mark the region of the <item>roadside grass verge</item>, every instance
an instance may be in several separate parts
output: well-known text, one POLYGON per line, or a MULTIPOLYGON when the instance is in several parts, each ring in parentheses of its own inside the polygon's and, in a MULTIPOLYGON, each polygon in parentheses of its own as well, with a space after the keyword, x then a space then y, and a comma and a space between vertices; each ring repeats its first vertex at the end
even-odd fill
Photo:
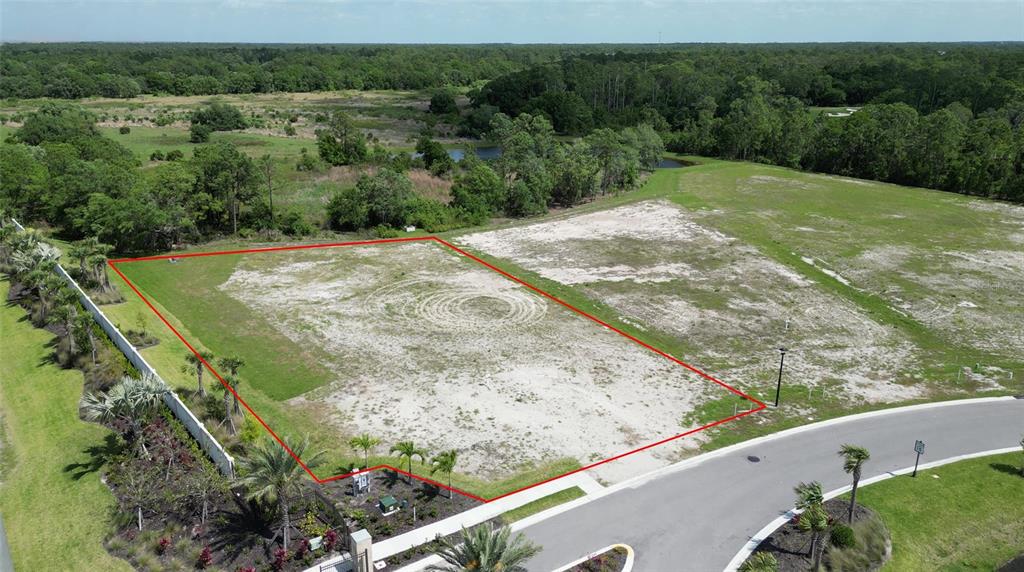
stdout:
POLYGON ((892 558, 885 570, 894 572, 928 570, 993 570, 1024 551, 1024 478, 1020 474, 1022 456, 1019 452, 962 461, 934 469, 919 472, 917 477, 901 476, 865 487, 858 491, 858 502, 874 510, 881 516, 891 533, 893 548, 892 558))
MULTIPOLYGON (((101 426, 81 421, 78 416, 78 404, 82 391, 82 374, 77 370, 63 370, 51 362, 52 334, 30 326, 21 307, 6 303, 0 310, 0 331, 4 340, 0 347, 3 381, 0 385, 0 399, 5 427, 5 459, 0 490, 0 504, 16 570, 76 569, 81 570, 130 571, 131 567, 125 562, 109 555, 102 546, 108 528, 102 523, 115 505, 112 493, 100 482, 98 454, 112 434, 101 426)), ((9 283, 0 280, 0 299, 6 300, 9 283)))
POLYGON ((546 496, 506 512, 500 516, 505 524, 509 524, 535 514, 578 498, 585 496, 585 492, 578 487, 572 487, 546 496))

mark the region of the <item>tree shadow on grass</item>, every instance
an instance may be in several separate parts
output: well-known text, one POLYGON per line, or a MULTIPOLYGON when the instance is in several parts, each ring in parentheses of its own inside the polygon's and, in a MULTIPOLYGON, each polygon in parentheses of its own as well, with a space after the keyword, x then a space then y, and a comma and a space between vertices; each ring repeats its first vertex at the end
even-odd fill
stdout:
POLYGON ((1024 477, 1024 473, 1021 472, 1021 467, 1003 463, 989 463, 991 468, 1004 473, 1024 477))
POLYGON ((89 474, 96 473, 106 465, 110 459, 122 453, 126 445, 117 435, 112 433, 105 436, 103 444, 90 446, 83 450, 89 457, 87 461, 83 462, 70 463, 64 467, 63 471, 70 474, 72 479, 77 481, 89 474))

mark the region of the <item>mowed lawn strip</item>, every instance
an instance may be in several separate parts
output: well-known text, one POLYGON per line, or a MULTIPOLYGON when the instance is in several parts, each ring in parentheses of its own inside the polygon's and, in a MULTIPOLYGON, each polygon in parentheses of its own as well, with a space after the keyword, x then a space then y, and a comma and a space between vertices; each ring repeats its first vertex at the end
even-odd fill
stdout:
POLYGON ((920 471, 917 477, 901 476, 862 488, 858 492, 858 502, 878 512, 892 534, 893 558, 884 570, 893 572, 935 570, 991 570, 1024 552, 1024 478, 1020 473, 1022 453, 1011 453, 958 462, 931 470, 920 471))
POLYGON ((514 509, 508 511, 502 514, 501 518, 506 524, 510 524, 548 509, 585 496, 586 492, 575 486, 538 499, 514 509))
MULTIPOLYGON (((94 459, 86 450, 92 447, 102 447, 109 432, 101 426, 81 421, 78 416, 78 404, 82 391, 83 376, 78 370, 63 370, 50 362, 52 334, 29 325, 24 310, 7 303, 0 310, 0 332, 4 341, 0 348, 0 368, 3 372, 0 387, 0 400, 5 428, 5 464, 0 475, 0 505, 16 570, 47 570, 51 569, 127 571, 132 569, 127 563, 108 555, 102 544, 107 531, 105 519, 114 505, 112 493, 100 482, 99 471, 89 468, 94 459)), ((9 283, 0 281, 0 298, 6 300, 9 283)))
MULTIPOLYGON (((158 303, 189 328, 216 357, 239 355, 246 361, 243 372, 247 381, 272 399, 284 401, 330 382, 330 374, 320 363, 315 352, 300 346, 281 334, 266 320, 241 302, 220 291, 217 287, 230 277, 240 259, 240 255, 218 255, 213 256, 177 259, 174 263, 164 260, 121 262, 116 266, 151 302, 158 303)), ((136 296, 129 290, 125 290, 125 296, 136 296)))

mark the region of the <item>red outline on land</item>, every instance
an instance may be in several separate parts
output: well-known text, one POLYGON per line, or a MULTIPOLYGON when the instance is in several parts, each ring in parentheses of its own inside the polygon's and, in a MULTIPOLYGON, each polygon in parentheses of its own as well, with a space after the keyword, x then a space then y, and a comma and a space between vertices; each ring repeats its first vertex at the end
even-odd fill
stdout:
POLYGON ((765 403, 740 391, 691 365, 647 343, 523 280, 436 236, 417 237, 300 245, 233 250, 189 253, 109 260, 108 264, 173 333, 188 347, 220 382, 292 457, 296 460, 315 482, 321 484, 381 469, 388 469, 485 503, 494 501, 543 484, 605 464, 760 411, 767 407, 765 403), (231 255, 311 249, 408 242, 433 241, 461 255, 610 330, 685 368, 741 397, 751 401, 757 407, 609 458, 582 467, 489 499, 472 494, 419 475, 413 475, 399 468, 385 464, 322 479, 316 476, 288 446, 223 378, 155 307, 121 271, 116 264, 146 261, 223 255, 231 255))

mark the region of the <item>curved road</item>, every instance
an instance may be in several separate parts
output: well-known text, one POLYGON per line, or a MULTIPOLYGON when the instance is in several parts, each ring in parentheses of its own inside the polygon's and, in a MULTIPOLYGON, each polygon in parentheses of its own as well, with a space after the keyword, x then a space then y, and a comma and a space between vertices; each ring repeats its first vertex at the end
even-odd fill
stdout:
POLYGON ((793 488, 800 481, 820 480, 826 492, 849 484, 849 476, 843 472, 837 451, 843 442, 867 446, 872 455, 863 473, 865 479, 914 465, 913 443, 919 438, 927 443, 921 464, 950 457, 1017 446, 1024 432, 1024 399, 1005 398, 962 401, 889 410, 816 424, 734 446, 720 452, 707 454, 656 475, 613 487, 608 493, 523 528, 523 532, 545 550, 527 565, 530 570, 549 571, 609 544, 625 543, 636 549, 635 572, 721 571, 746 542, 769 522, 793 508, 793 488), (760 457, 759 463, 748 460, 750 455, 760 457))

